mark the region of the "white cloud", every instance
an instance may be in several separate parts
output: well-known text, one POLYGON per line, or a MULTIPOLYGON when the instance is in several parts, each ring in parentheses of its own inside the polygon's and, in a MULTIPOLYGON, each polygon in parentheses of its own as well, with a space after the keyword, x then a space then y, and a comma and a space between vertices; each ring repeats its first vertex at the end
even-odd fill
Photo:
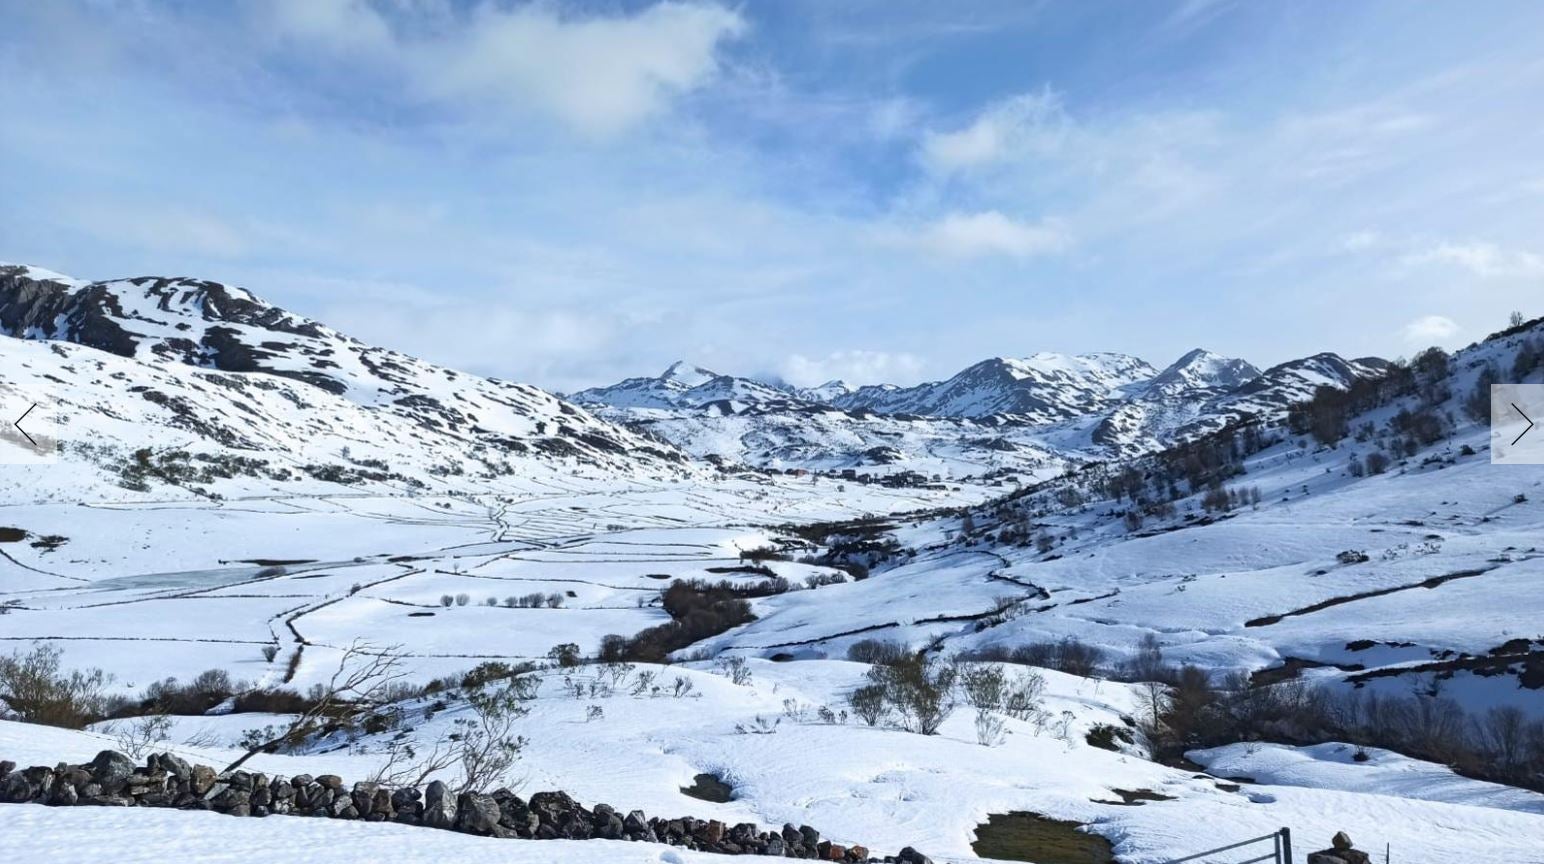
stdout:
POLYGON ((1027 223, 1015 220, 996 210, 974 213, 951 213, 921 229, 915 237, 922 247, 937 254, 968 258, 997 255, 1024 258, 1061 252, 1071 243, 1068 236, 1055 222, 1027 223))
POLYGON ((534 109, 554 116, 585 135, 607 137, 662 112, 671 98, 707 84, 719 72, 718 46, 745 31, 745 20, 736 12, 715 4, 663 2, 629 15, 563 15, 555 6, 537 2, 506 9, 488 2, 463 15, 433 15, 422 11, 393 28, 376 8, 360 0, 285 0, 274 7, 274 24, 281 35, 328 47, 344 55, 370 52, 374 60, 404 78, 409 94, 427 102, 469 109, 512 109, 518 114, 534 109))
POLYGON ((798 386, 813 387, 834 380, 840 380, 853 384, 886 383, 908 383, 917 379, 923 368, 923 361, 912 354, 859 350, 840 350, 821 357, 810 358, 798 353, 787 358, 780 371, 785 380, 798 386))
POLYGON ((969 170, 1025 155, 1026 151, 1054 146, 1061 138, 1065 119, 1060 99, 1049 88, 1034 94, 1025 94, 996 104, 983 111, 971 124, 953 131, 924 133, 921 144, 921 158, 927 166, 944 173, 969 170))
POLYGON ((1506 249, 1490 242, 1475 242, 1465 243, 1443 242, 1431 248, 1411 253, 1403 259, 1406 264, 1440 263, 1454 266, 1478 276, 1487 278, 1544 275, 1544 256, 1530 251, 1506 249))
POLYGON ((1437 315, 1427 315, 1415 319, 1406 324, 1402 330, 1403 339, 1411 345, 1424 346, 1449 343, 1461 330, 1460 326, 1448 317, 1437 315))
POLYGON ((392 37, 386 23, 365 0, 275 0, 271 7, 274 22, 280 32, 286 35, 351 48, 373 49, 390 47, 392 37))
POLYGON ((1341 239, 1341 249, 1350 252, 1359 252, 1372 249, 1383 243, 1384 239, 1379 232, 1372 230, 1361 230, 1344 235, 1341 239))
POLYGON ((251 232, 208 212, 178 206, 124 205, 100 202, 64 207, 60 215, 66 222, 103 242, 169 253, 202 255, 222 259, 239 257, 252 250, 251 232))

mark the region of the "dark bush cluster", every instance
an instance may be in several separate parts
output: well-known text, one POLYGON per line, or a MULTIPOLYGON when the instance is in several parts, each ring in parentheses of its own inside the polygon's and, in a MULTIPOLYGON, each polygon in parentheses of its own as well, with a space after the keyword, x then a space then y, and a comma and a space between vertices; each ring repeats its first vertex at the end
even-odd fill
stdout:
POLYGON ((1071 637, 1067 637, 1059 641, 1044 641, 1015 646, 993 645, 960 655, 964 659, 994 662, 1002 662, 1046 668, 1083 677, 1096 677, 1106 667, 1106 653, 1101 649, 1071 637))
POLYGON ((1188 749, 1257 740, 1303 745, 1337 740, 1364 747, 1379 747, 1450 766, 1467 776, 1544 791, 1544 720, 1531 719, 1521 709, 1506 705, 1471 714, 1453 700, 1426 693, 1411 696, 1383 695, 1362 689, 1335 690, 1294 681, 1254 687, 1244 675, 1232 675, 1216 685, 1205 672, 1192 666, 1173 670, 1171 687, 1159 702, 1158 721, 1143 724, 1156 757, 1175 760, 1188 749))
POLYGON ((764 597, 785 592, 791 587, 785 579, 777 578, 738 585, 730 581, 710 582, 698 579, 673 581, 661 594, 662 606, 671 617, 670 622, 646 629, 631 637, 614 634, 602 638, 598 658, 603 662, 666 662, 672 652, 755 619, 746 598, 764 597))

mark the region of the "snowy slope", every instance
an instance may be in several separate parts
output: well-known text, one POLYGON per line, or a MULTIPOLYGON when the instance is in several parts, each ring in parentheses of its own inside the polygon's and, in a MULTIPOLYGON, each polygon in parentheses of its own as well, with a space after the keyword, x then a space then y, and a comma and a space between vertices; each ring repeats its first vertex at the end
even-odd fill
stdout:
POLYGON ((533 387, 467 375, 363 343, 266 303, 241 289, 208 281, 150 278, 83 284, 12 264, 0 267, 0 373, 10 389, 44 405, 57 423, 65 461, 95 463, 104 482, 122 482, 125 469, 153 486, 192 466, 238 475, 197 482, 204 489, 279 484, 342 476, 369 483, 432 485, 436 478, 469 474, 489 480, 518 473, 588 470, 659 476, 686 471, 683 456, 668 446, 642 438, 533 387), (145 472, 145 459, 158 464, 171 451, 174 464, 145 472))

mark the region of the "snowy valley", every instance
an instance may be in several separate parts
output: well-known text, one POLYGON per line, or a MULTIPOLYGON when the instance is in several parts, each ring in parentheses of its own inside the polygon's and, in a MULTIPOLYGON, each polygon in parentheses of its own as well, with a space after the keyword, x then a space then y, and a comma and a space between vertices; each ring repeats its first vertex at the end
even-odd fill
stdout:
POLYGON ((166 856, 242 860, 298 844, 348 848, 353 861, 414 855, 502 861, 714 862, 713 851, 829 859, 897 856, 905 846, 932 860, 1161 863, 1289 827, 1301 854, 1327 846, 1338 831, 1382 861, 1544 863, 1544 468, 1491 463, 1488 384, 1544 381, 1544 320, 1522 322, 1452 354, 1427 350, 1407 364, 1321 353, 1266 369, 1198 349, 1163 368, 1115 353, 987 359, 942 382, 804 389, 678 365, 566 398, 370 346, 232 286, 184 277, 81 281, 25 265, 0 265, 0 376, 7 407, 33 401, 50 445, 0 439, 0 801, 96 798, 120 805, 144 770, 25 775, 27 767, 90 764, 104 749, 219 768, 247 758, 197 793, 169 784, 178 809, 0 806, 0 845, 23 857, 53 854, 59 831, 87 850, 165 842, 166 856), (422 802, 330 794, 339 819, 234 819, 200 810, 257 815, 278 810, 278 777, 338 778, 393 787, 438 781, 460 795, 451 817, 460 833, 426 830, 422 802), (518 827, 535 792, 562 791, 587 808, 582 828, 518 827), (610 829, 599 801, 616 810, 702 820, 701 830, 610 829), (465 822, 456 806, 492 808, 491 822, 465 822), (377 671, 338 691, 339 671, 377 671))

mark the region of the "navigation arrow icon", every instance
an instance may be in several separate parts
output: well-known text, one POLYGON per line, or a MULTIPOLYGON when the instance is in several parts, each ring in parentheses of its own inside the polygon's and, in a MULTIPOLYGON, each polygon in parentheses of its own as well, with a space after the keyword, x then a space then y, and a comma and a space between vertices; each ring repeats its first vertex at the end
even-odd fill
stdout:
POLYGON ((26 430, 22 429, 21 422, 36 408, 36 403, 32 403, 26 411, 17 419, 12 424, 28 441, 34 448, 38 447, 37 443, 26 430))
POLYGON ((1511 406, 1528 424, 1512 443, 1514 445, 1536 425, 1514 401, 1511 406))

